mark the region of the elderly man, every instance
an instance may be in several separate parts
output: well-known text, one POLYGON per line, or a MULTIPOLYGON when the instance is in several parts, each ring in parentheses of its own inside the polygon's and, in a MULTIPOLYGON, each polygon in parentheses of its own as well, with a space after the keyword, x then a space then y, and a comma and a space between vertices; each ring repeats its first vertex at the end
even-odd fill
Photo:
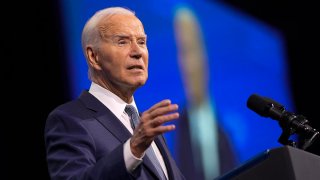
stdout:
POLYGON ((184 178, 174 161, 165 143, 163 133, 174 130, 175 126, 171 124, 164 124, 179 118, 178 106, 167 99, 157 103, 143 113, 139 115, 134 98, 134 92, 145 83, 148 77, 148 59, 147 38, 142 23, 131 10, 119 7, 111 7, 96 12, 85 24, 82 34, 82 43, 83 51, 87 61, 89 78, 92 82, 89 90, 84 90, 77 99, 59 106, 50 113, 46 121, 45 136, 49 174, 53 180, 76 179, 92 179, 97 180, 118 179, 168 179, 172 180, 184 178))

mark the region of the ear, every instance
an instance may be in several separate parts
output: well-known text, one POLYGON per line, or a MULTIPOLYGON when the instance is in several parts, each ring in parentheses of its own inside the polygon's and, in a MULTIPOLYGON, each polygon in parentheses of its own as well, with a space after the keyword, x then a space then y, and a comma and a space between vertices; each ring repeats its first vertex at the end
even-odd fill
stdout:
POLYGON ((87 46, 86 49, 86 54, 88 62, 88 63, 92 68, 97 70, 101 70, 101 66, 100 66, 99 62, 98 58, 99 59, 98 53, 96 52, 92 46, 87 46))

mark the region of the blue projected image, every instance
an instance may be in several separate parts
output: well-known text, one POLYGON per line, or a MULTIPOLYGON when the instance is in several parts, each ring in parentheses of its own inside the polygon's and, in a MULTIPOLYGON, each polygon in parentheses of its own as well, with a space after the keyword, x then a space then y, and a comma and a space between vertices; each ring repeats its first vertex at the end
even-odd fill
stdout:
POLYGON ((210 1, 200 1, 192 0, 182 3, 184 1, 93 1, 86 0, 80 1, 63 0, 60 5, 63 6, 64 30, 68 55, 68 66, 71 78, 71 95, 76 98, 83 89, 88 89, 90 85, 87 75, 87 65, 81 49, 81 31, 86 21, 95 11, 106 7, 117 6, 127 7, 135 12, 144 25, 145 31, 148 36, 149 62, 149 78, 146 85, 137 90, 135 97, 140 112, 142 112, 160 100, 168 98, 173 102, 179 104, 182 118, 176 121, 176 131, 165 135, 170 150, 182 170, 189 168, 184 166, 181 158, 183 153, 179 146, 188 147, 182 144, 188 140, 190 150, 197 159, 191 162, 201 166, 204 179, 210 179, 228 170, 221 170, 221 161, 226 161, 226 155, 220 155, 219 142, 221 141, 220 132, 229 145, 230 151, 234 155, 233 164, 229 166, 229 170, 265 150, 281 146, 277 141, 281 133, 281 129, 275 121, 264 119, 247 108, 246 103, 249 96, 255 93, 275 99, 289 109, 293 108, 289 86, 286 57, 282 36, 277 30, 260 21, 227 6, 210 1))

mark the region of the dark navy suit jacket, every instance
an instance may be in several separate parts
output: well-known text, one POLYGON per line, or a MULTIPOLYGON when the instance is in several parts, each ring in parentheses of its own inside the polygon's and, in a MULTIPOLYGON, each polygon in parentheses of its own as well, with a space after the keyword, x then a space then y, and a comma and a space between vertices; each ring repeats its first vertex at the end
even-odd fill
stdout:
MULTIPOLYGON (((83 91, 79 98, 75 100, 62 105, 53 110, 49 115, 46 123, 45 132, 45 139, 47 155, 48 170, 52 180, 81 179, 103 180, 114 179, 120 180, 123 179, 138 179, 145 180, 158 179, 155 169, 146 155, 143 159, 143 161, 133 173, 129 173, 126 169, 123 154, 123 145, 132 135, 114 114, 92 95, 86 91, 83 91)), ((158 136, 155 141, 164 159, 168 172, 169 180, 175 180, 184 179, 184 178, 170 154, 165 142, 164 136, 158 136)))

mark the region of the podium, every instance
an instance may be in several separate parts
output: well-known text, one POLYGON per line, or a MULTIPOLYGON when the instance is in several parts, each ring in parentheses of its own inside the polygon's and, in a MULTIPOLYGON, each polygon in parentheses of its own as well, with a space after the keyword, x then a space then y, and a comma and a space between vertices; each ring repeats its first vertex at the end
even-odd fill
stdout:
POLYGON ((291 146, 284 146, 279 148, 269 149, 257 155, 241 165, 240 166, 217 178, 214 180, 320 180, 320 156, 302 150, 291 146))

